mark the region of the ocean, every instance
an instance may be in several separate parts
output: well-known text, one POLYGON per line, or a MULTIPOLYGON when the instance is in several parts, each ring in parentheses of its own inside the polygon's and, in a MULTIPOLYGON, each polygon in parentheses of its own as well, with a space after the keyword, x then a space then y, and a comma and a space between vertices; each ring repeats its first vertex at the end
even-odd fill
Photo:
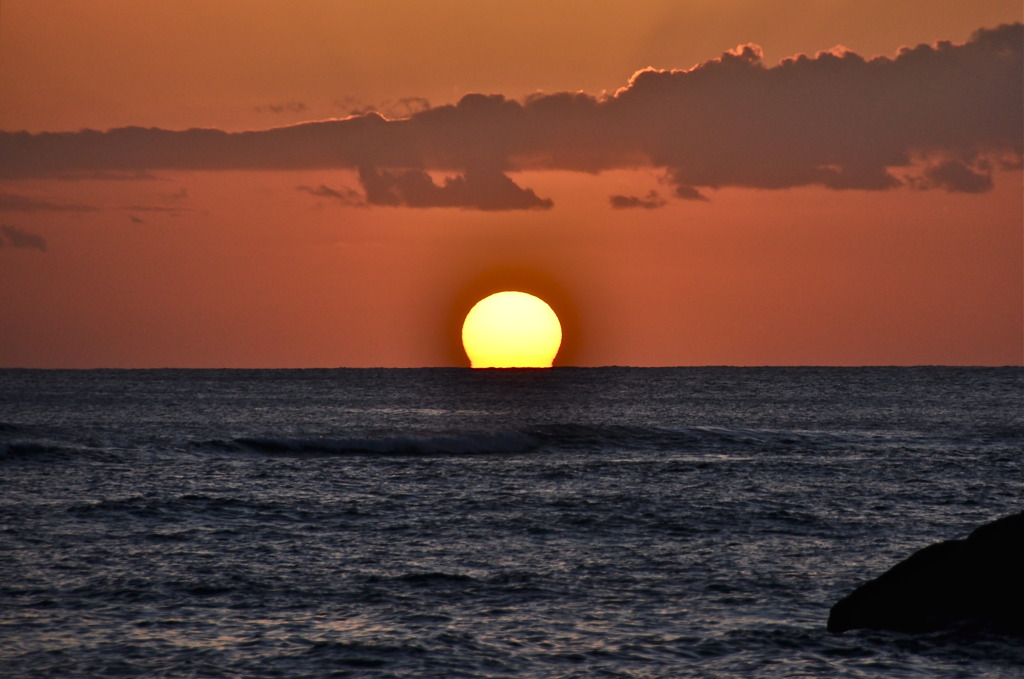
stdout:
POLYGON ((964 537, 977 525, 1023 509, 1024 370, 1017 368, 612 368, 534 370, 441 369, 0 371, 0 675, 7 677, 400 677, 404 678, 1019 677, 1024 667, 1024 640, 980 633, 826 632, 829 607, 854 588, 930 542, 964 537))

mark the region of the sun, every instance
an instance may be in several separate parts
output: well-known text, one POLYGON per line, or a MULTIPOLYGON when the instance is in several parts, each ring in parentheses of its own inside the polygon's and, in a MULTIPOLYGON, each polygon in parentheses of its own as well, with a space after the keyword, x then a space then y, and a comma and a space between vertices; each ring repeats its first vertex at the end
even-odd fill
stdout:
POLYGON ((463 345, 473 368, 551 367, 561 343, 562 331, 558 317, 548 304, 536 296, 516 291, 504 291, 489 296, 476 303, 466 316, 462 331, 463 345))

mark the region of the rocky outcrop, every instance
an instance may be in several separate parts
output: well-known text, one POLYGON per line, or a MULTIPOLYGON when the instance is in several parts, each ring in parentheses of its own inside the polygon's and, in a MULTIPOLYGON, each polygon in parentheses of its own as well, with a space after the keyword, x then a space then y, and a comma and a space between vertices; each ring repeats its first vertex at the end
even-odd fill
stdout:
POLYGON ((877 578, 862 585, 831 607, 827 629, 835 634, 854 629, 875 629, 911 632, 928 632, 963 625, 1004 633, 1024 636, 1024 511, 978 527, 966 539, 945 541, 921 549, 877 578))

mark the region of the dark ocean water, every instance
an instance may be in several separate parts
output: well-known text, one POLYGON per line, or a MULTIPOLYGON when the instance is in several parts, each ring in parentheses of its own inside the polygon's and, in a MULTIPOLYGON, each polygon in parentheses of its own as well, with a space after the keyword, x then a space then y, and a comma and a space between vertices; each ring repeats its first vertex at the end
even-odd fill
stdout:
POLYGON ((598 369, 534 371, 400 370, 220 371, 0 371, 0 676, 14 677, 1020 677, 1024 663, 1022 641, 977 633, 826 633, 828 608, 851 589, 932 541, 965 536, 976 525, 1023 508, 1024 369, 892 368, 838 369, 598 369))

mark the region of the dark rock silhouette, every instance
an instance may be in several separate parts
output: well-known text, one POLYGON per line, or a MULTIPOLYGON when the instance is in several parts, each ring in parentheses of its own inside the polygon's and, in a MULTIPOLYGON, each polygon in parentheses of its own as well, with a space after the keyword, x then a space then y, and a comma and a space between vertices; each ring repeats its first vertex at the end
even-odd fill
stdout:
POLYGON ((1024 511, 978 527, 966 539, 944 541, 921 549, 877 578, 862 585, 831 607, 827 626, 829 632, 838 633, 853 629, 891 630, 909 632, 927 632, 965 625, 995 632, 1024 636, 1024 511))

